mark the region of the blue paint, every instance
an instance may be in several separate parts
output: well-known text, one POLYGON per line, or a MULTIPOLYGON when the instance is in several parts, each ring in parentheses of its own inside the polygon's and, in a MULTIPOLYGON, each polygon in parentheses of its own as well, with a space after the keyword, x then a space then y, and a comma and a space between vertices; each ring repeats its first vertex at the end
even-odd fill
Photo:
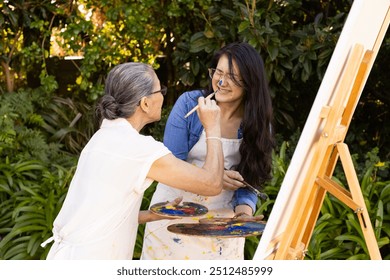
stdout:
POLYGON ((155 213, 158 214, 166 216, 182 216, 186 217, 195 216, 200 216, 206 214, 208 211, 207 207, 206 207, 202 205, 190 202, 183 202, 182 205, 171 206, 167 206, 168 202, 163 202, 165 203, 158 203, 152 206, 151 206, 150 210, 155 213))
POLYGON ((183 215, 183 211, 182 211, 175 209, 170 209, 164 208, 162 209, 158 209, 160 213, 170 215, 183 215))
POLYGON ((179 238, 173 238, 173 241, 176 243, 181 243, 181 239, 179 238))
POLYGON ((219 86, 222 86, 223 84, 223 79, 221 78, 218 83, 219 86))

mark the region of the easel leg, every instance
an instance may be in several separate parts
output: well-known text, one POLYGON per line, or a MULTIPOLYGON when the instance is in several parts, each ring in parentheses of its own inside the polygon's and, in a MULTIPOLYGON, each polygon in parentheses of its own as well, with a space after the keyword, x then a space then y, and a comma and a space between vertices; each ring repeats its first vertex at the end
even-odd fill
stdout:
POLYGON ((353 200, 359 205, 361 205, 361 209, 354 209, 357 215, 363 232, 370 256, 372 260, 380 260, 381 258, 380 252, 377 244, 376 239, 367 209, 364 200, 358 180, 353 164, 349 151, 348 146, 343 143, 339 143, 337 147, 349 187, 351 194, 353 200))

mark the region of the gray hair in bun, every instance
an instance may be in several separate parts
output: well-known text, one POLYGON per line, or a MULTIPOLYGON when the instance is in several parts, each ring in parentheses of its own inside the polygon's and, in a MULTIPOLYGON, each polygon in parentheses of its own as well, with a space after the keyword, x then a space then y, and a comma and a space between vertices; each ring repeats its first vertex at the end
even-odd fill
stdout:
POLYGON ((97 112, 101 119, 106 119, 113 120, 119 118, 127 118, 133 115, 141 98, 150 94, 153 90, 154 74, 153 68, 149 65, 142 63, 129 62, 115 66, 108 74, 105 83, 105 93, 100 100, 97 106, 97 112))

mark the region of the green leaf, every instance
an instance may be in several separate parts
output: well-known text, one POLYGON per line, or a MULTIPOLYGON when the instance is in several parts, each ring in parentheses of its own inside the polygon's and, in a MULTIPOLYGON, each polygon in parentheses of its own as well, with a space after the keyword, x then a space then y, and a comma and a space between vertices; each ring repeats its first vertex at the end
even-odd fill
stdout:
POLYGON ((199 60, 193 60, 191 63, 191 68, 193 75, 196 75, 194 76, 198 75, 200 68, 199 60))
POLYGON ((26 233, 34 231, 42 231, 47 229, 46 227, 42 226, 32 225, 31 225, 21 228, 14 229, 0 241, 0 248, 10 241, 16 236, 20 234, 26 233))
POLYGON ((279 53, 279 49, 280 48, 276 47, 269 46, 267 49, 267 51, 272 61, 274 61, 278 55, 279 53))
POLYGON ((366 254, 356 254, 358 255, 354 255, 348 258, 347 260, 368 260, 369 258, 370 257, 366 254))
POLYGON ((331 249, 330 249, 320 254, 320 258, 321 260, 334 259, 335 256, 339 254, 339 253, 343 251, 341 248, 333 248, 331 249))
POLYGON ((18 173, 22 173, 26 171, 35 170, 42 170, 45 168, 42 164, 37 161, 28 161, 20 163, 19 163, 15 165, 15 172, 18 173))
POLYGON ((27 247, 26 249, 28 254, 33 255, 35 255, 36 252, 42 242, 42 237, 41 233, 37 233, 33 234, 28 242, 27 247))
POLYGON ((9 250, 8 249, 4 255, 4 259, 13 259, 16 255, 26 253, 27 251, 27 243, 23 242, 23 243, 18 244, 14 246, 12 246, 9 250))
POLYGON ((275 80, 279 83, 281 83, 284 77, 285 77, 285 73, 282 69, 278 68, 274 70, 274 72, 275 80))
POLYGON ((380 248, 381 248, 386 245, 389 245, 390 244, 390 240, 389 237, 386 236, 386 237, 381 238, 377 241, 379 249, 380 248))
POLYGON ((250 22, 248 21, 243 21, 239 24, 238 28, 238 32, 241 33, 247 29, 249 28, 250 24, 250 22))
POLYGON ((386 203, 390 202, 390 184, 389 184, 385 186, 382 190, 380 194, 380 199, 386 203))
POLYGON ((384 214, 383 204, 382 200, 379 200, 377 206, 376 216, 375 221, 375 235, 378 240, 381 235, 381 229, 383 224, 384 214))
POLYGON ((220 13, 225 17, 229 19, 227 20, 232 20, 235 16, 235 12, 229 9, 224 8, 220 10, 220 13))
POLYGON ((191 37, 191 43, 190 50, 188 50, 192 53, 196 53, 200 52, 206 48, 206 47, 209 43, 208 39, 204 36, 203 32, 198 32, 191 37))
POLYGON ((361 237, 349 234, 345 234, 338 236, 334 239, 340 241, 352 241, 358 244, 363 248, 365 252, 367 252, 367 248, 365 242, 361 237))

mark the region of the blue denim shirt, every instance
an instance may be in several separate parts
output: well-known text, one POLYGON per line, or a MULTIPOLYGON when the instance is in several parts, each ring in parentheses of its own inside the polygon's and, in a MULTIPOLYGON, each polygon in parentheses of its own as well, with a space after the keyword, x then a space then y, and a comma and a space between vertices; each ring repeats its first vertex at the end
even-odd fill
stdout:
MULTIPOLYGON (((192 114, 187 118, 183 118, 192 108, 198 104, 198 99, 202 94, 201 90, 196 90, 183 93, 176 102, 168 118, 164 134, 164 139, 163 141, 166 146, 176 157, 186 161, 189 152, 198 141, 203 130, 203 127, 196 112, 192 114)), ((246 188, 241 188, 235 191, 232 202, 234 208, 235 206, 245 204, 250 206, 255 213, 257 197, 253 192, 246 188)), ((238 131, 238 139, 242 139, 242 132, 240 128, 238 131)))

